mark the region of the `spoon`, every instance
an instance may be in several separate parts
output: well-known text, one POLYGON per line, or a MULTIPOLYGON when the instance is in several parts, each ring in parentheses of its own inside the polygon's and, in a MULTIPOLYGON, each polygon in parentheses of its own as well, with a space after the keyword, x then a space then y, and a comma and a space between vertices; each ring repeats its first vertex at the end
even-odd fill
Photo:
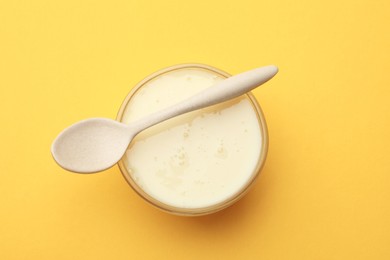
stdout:
POLYGON ((242 73, 228 78, 177 104, 151 114, 137 121, 127 124, 121 123, 112 119, 102 118, 93 118, 84 120, 74 124, 62 131, 54 141, 51 147, 52 154, 56 162, 65 169, 73 172, 82 173, 93 173, 105 170, 113 166, 122 158, 128 147, 132 139, 141 131, 163 121, 182 114, 229 100, 244 94, 271 79, 279 71, 276 66, 270 65, 242 73))

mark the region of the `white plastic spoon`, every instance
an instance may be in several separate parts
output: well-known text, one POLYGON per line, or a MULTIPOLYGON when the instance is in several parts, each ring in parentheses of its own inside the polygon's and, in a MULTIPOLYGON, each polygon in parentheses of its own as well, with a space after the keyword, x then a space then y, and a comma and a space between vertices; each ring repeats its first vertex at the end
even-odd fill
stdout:
POLYGON ((279 71, 276 66, 271 65, 245 72, 228 78, 177 104, 152 114, 133 123, 127 125, 114 120, 103 118, 93 118, 81 121, 63 130, 54 141, 51 148, 52 155, 57 163, 66 170, 79 173, 92 173, 102 171, 111 167, 121 159, 130 143, 133 138, 141 131, 163 121, 182 114, 226 101, 239 96, 270 80, 279 71))

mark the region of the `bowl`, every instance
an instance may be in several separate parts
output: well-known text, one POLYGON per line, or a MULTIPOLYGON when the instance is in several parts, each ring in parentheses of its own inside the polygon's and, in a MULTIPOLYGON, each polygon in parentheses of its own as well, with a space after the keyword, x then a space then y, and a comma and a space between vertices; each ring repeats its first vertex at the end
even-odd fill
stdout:
MULTIPOLYGON (((221 210, 236 202, 246 194, 256 181, 265 162, 268 148, 268 136, 265 118, 259 104, 250 92, 240 97, 211 107, 196 111, 171 119, 145 130, 136 137, 130 145, 125 155, 118 163, 121 172, 128 183, 141 198, 159 209, 172 214, 184 216, 199 216, 213 213, 221 210), (217 145, 219 139, 223 140, 217 145)), ((230 74, 208 65, 198 64, 180 64, 163 69, 148 76, 136 85, 125 98, 118 112, 117 120, 124 123, 135 120, 147 114, 175 103, 195 93, 216 81, 229 77, 230 74)))

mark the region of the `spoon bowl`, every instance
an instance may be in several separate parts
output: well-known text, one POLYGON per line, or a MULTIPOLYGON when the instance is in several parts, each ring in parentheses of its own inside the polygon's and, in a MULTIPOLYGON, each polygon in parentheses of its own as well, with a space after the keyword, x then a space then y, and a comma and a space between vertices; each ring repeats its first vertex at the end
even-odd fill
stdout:
POLYGON ((74 124, 62 131, 55 140, 52 145, 51 151, 55 160, 60 166, 69 171, 80 173, 92 173, 104 170, 110 168, 114 162, 119 161, 125 152, 129 144, 133 137, 127 126, 114 120, 105 118, 91 118, 74 124))

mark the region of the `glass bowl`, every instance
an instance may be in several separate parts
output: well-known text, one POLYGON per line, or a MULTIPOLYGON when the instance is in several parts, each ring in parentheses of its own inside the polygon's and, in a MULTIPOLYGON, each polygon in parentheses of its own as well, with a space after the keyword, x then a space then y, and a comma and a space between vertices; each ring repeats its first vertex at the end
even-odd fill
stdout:
MULTIPOLYGON (((137 182, 132 176, 131 172, 126 165, 124 158, 119 161, 118 164, 123 176, 136 193, 149 203, 163 211, 176 215, 187 216, 199 216, 213 213, 223 209, 231 205, 236 202, 246 194, 253 185, 260 173, 266 158, 268 147, 268 136, 265 118, 259 104, 258 103, 253 95, 249 92, 243 96, 250 101, 251 106, 256 114, 257 121, 260 131, 261 141, 261 147, 256 166, 254 168, 245 184, 224 200, 214 204, 203 207, 182 207, 171 205, 163 202, 147 193, 137 182)), ((116 119, 121 122, 123 122, 125 112, 131 102, 133 97, 138 94, 141 89, 147 84, 157 78, 175 71, 182 70, 202 70, 213 74, 219 77, 226 78, 231 76, 230 74, 210 66, 201 64, 182 64, 169 67, 156 72, 150 75, 136 85, 125 98, 120 108, 116 119)), ((131 144, 128 148, 131 149, 131 144)))

